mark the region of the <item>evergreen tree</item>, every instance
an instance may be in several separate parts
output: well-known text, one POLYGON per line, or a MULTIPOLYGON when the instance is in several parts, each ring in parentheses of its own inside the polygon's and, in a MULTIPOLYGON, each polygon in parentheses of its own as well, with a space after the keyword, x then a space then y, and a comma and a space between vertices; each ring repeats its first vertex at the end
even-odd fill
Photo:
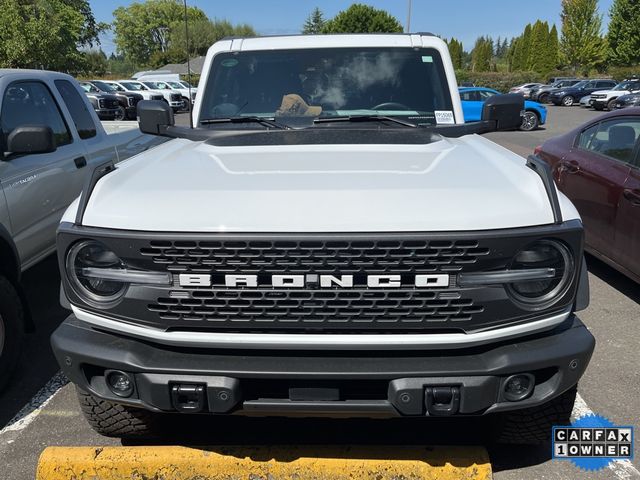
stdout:
POLYGON ((545 67, 544 71, 549 72, 558 68, 559 62, 559 44, 557 28, 556 28, 555 23, 550 30, 547 45, 547 54, 545 67))
POLYGON ((547 57, 548 53, 549 28, 547 22, 538 21, 536 21, 531 30, 531 41, 529 47, 526 69, 528 70, 542 73, 546 75, 550 69, 548 69, 548 61, 547 57))
POLYGON ((608 57, 612 64, 620 66, 640 64, 640 2, 637 0, 614 0, 610 10, 610 20, 607 37, 608 43, 608 57))
POLYGON ((575 71, 580 71, 586 74, 592 69, 603 63, 606 57, 606 43, 601 34, 602 18, 597 9, 597 0, 562 0, 562 9, 561 16, 562 24, 560 45, 563 62, 569 66, 575 71))
POLYGON ((449 50, 453 65, 456 70, 464 68, 463 67, 464 52, 462 43, 455 38, 451 38, 447 43, 448 43, 449 50))
POLYGON ((487 72, 491 70, 493 51, 493 41, 488 37, 480 37, 476 40, 472 54, 472 71, 477 72, 487 72))
POLYGON ((311 14, 307 18, 303 27, 302 32, 304 34, 321 34, 324 26, 325 22, 322 11, 317 7, 315 7, 311 14))

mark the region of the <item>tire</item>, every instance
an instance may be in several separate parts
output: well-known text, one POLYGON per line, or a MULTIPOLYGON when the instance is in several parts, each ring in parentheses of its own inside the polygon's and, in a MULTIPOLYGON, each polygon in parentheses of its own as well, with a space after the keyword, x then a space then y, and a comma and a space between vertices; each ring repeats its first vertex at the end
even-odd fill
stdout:
POLYGON ((114 120, 120 121, 121 120, 125 120, 127 116, 124 107, 120 106, 119 106, 116 111, 114 118, 114 120))
POLYGON ((182 97, 183 107, 182 105, 182 110, 186 112, 188 112, 190 109, 190 102, 187 97, 182 97))
POLYGON ((538 445, 550 442, 552 433, 552 427, 556 425, 569 425, 572 410, 577 392, 577 385, 563 394, 540 406, 507 412, 498 415, 498 419, 494 432, 495 443, 508 444, 523 444, 538 445))
POLYGON ((563 97, 561 101, 561 104, 564 106, 568 107, 573 106, 575 102, 574 98, 570 95, 566 95, 568 96, 563 97))
POLYGON ((130 438, 157 438, 162 431, 160 418, 162 414, 157 414, 148 411, 114 403, 100 399, 81 389, 76 387, 80 407, 87 421, 96 432, 107 437, 130 438))
POLYGON ((615 110, 615 105, 617 98, 612 98, 614 99, 609 100, 607 104, 607 110, 611 111, 615 110))
POLYGON ((593 107, 595 110, 600 111, 604 110, 604 105, 596 104, 594 104, 593 107))
POLYGON ((537 114, 532 111, 528 110, 524 112, 521 127, 520 125, 519 130, 524 131, 531 131, 537 129, 539 125, 539 119, 537 114))
POLYGON ((10 379, 19 356, 24 332, 24 313, 22 303, 18 294, 12 283, 7 280, 4 276, 0 275, 0 392, 10 379))
POLYGON ((548 103, 549 98, 549 94, 547 93, 544 93, 540 94, 537 101, 542 104, 548 103))

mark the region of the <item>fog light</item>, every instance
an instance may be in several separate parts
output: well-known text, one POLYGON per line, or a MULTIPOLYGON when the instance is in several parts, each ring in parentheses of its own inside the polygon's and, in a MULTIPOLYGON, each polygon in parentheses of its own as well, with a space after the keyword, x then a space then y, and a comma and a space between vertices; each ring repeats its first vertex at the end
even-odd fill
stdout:
POLYGON ((532 394, 535 384, 535 377, 531 374, 518 374, 508 377, 504 383, 504 397, 509 401, 520 401, 526 399, 532 394))
POLYGON ((123 397, 129 397, 133 394, 134 388, 133 381, 129 375, 123 372, 119 371, 111 371, 107 373, 106 378, 107 384, 112 393, 118 396, 123 397))

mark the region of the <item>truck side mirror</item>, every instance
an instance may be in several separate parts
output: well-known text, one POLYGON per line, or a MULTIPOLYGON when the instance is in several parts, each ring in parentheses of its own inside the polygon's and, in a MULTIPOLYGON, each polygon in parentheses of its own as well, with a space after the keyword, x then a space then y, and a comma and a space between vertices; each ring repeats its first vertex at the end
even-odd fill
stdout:
POLYGON ((142 132, 154 135, 163 135, 166 128, 175 124, 174 115, 172 109, 166 102, 158 100, 142 100, 137 105, 137 114, 139 123, 139 127, 142 132))
POLYGON ((16 154, 30 154, 49 153, 55 151, 57 147, 53 131, 48 125, 23 125, 13 129, 7 138, 6 149, 9 153, 16 154))
POLYGON ((520 127, 522 123, 522 113, 524 110, 524 99, 522 95, 518 94, 507 94, 503 95, 495 95, 486 100, 483 106, 482 115, 482 120, 491 122, 495 124, 494 130, 499 131, 514 130, 520 127))

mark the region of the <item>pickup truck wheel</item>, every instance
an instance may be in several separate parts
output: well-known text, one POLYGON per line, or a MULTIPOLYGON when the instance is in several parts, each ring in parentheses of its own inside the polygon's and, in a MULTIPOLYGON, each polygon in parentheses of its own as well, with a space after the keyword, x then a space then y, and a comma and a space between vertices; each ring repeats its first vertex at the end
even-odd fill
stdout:
POLYGON ((114 118, 114 120, 125 120, 126 118, 126 112, 124 108, 125 107, 119 106, 116 110, 114 118))
POLYGON ((0 275, 0 392, 8 381, 12 373, 19 356, 23 334, 23 309, 21 301, 13 285, 4 277, 0 275))
POLYGON ((568 95, 564 97, 563 97, 561 101, 562 105, 565 106, 570 107, 568 106, 573 106, 574 102, 574 98, 572 96, 568 95))
POLYGON ((556 425, 569 425, 572 410, 577 392, 577 385, 549 402, 539 406, 498 414, 498 419, 494 432, 496 442, 503 444, 525 444, 538 445, 551 441, 552 427, 556 425))
POLYGON ((90 426, 98 433, 108 437, 131 438, 157 438, 160 434, 160 415, 148 411, 110 402, 100 399, 77 387, 76 391, 81 409, 90 426))
POLYGON ((611 111, 615 110, 615 105, 617 98, 612 98, 614 99, 609 100, 607 104, 607 108, 610 112, 611 111))
POLYGON ((532 111, 525 111, 522 118, 522 123, 519 129, 522 131, 531 131, 537 129, 539 125, 539 121, 538 117, 536 113, 532 111))

